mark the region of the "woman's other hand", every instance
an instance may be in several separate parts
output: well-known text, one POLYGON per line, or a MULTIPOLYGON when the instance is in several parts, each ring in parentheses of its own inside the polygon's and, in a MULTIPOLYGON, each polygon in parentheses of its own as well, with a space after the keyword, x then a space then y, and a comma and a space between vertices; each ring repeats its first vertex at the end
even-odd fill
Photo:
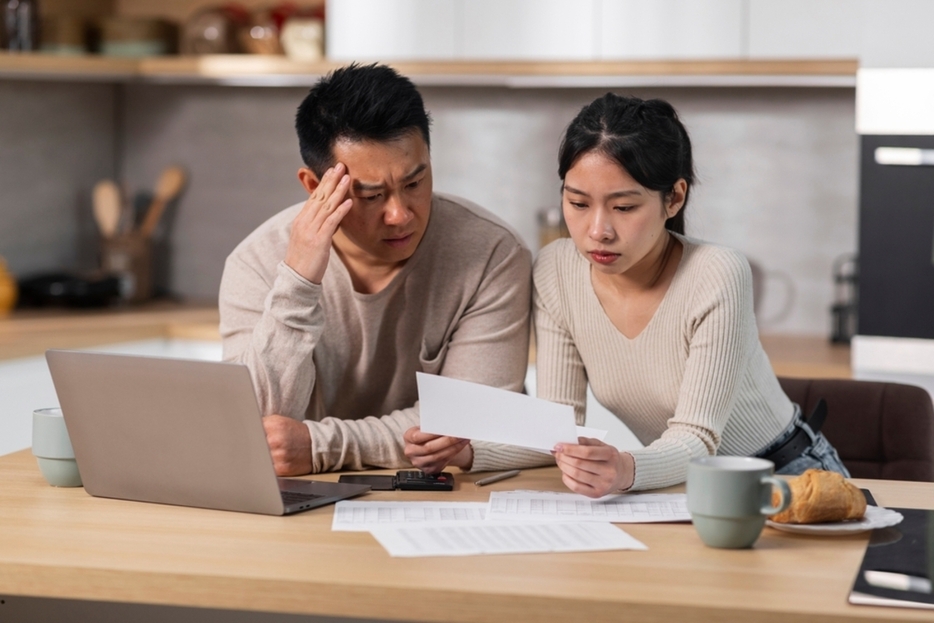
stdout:
POLYGON ((473 451, 469 440, 452 437, 436 435, 422 432, 419 427, 412 427, 405 432, 403 438, 405 442, 404 452, 415 467, 426 473, 433 474, 440 473, 446 466, 451 465, 466 470, 470 469, 473 459, 473 451))
POLYGON ((632 455, 626 452, 621 452, 614 447, 596 439, 580 437, 579 444, 558 444, 553 452, 558 466, 563 474, 562 479, 566 486, 574 492, 595 498, 632 487, 634 478, 634 461, 632 455))

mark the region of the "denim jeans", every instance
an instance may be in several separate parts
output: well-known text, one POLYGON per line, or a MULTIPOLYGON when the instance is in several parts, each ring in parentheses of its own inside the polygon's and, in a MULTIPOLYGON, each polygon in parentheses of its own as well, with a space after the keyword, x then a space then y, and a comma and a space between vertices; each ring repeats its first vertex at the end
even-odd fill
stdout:
POLYGON ((812 442, 799 456, 781 468, 776 470, 775 474, 792 475, 798 475, 809 469, 819 469, 837 472, 846 477, 851 476, 843 464, 836 450, 820 431, 816 435, 803 419, 800 407, 796 405, 796 413, 794 419, 784 431, 768 446, 756 455, 759 456, 767 456, 783 444, 800 428, 806 432, 812 442))

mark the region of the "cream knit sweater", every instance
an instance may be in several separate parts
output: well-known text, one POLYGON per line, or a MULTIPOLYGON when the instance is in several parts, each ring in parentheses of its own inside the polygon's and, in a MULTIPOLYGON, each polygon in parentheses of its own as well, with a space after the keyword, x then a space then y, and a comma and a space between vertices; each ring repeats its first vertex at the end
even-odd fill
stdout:
MULTIPOLYGON (((531 291, 531 255, 514 232, 493 215, 466 201, 435 194, 427 230, 414 255, 384 289, 374 294, 355 293, 347 270, 334 250, 321 285, 307 281, 283 263, 291 227, 301 203, 274 216, 245 239, 227 259, 220 290, 221 333, 225 360, 244 363, 249 367, 263 414, 282 414, 305 422, 311 432, 313 471, 411 466, 403 452, 403 431, 418 424, 416 370, 520 391, 527 371, 531 291)), ((474 470, 498 467, 506 450, 478 442, 474 444, 474 470)))
POLYGON ((583 424, 588 382, 597 400, 619 418, 646 447, 631 451, 636 463, 633 490, 657 488, 685 481, 689 459, 712 454, 751 455, 763 449, 788 426, 796 409, 783 392, 758 339, 752 305, 751 273, 746 259, 738 252, 678 236, 685 248, 671 285, 649 324, 633 339, 626 338, 609 320, 591 286, 590 265, 569 239, 558 240, 540 251, 533 269, 538 397, 573 406, 579 424, 583 424))

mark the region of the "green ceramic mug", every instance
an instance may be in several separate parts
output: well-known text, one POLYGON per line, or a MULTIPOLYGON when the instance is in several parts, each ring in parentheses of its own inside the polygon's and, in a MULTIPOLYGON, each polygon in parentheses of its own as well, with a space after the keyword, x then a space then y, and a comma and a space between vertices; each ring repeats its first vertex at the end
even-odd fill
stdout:
POLYGON ((773 476, 774 464, 766 459, 743 457, 711 456, 694 459, 689 463, 686 486, 687 490, 687 505, 695 528, 703 542, 710 547, 723 548, 749 548, 756 542, 763 528, 766 517, 786 509, 791 501, 790 489, 786 482, 773 476), (771 505, 773 487, 779 491, 781 500, 778 506, 771 505))

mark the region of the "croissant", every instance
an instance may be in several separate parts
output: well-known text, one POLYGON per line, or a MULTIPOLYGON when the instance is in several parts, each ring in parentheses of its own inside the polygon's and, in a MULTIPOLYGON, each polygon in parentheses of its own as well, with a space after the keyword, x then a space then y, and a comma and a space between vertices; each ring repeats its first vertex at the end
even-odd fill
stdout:
MULTIPOLYGON (((809 469, 802 474, 788 481, 791 491, 791 504, 786 510, 770 517, 774 522, 783 523, 805 524, 851 520, 863 518, 866 508, 866 501, 862 492, 839 473, 814 469, 809 469)), ((773 492, 773 505, 777 505, 779 498, 778 493, 773 492)))

